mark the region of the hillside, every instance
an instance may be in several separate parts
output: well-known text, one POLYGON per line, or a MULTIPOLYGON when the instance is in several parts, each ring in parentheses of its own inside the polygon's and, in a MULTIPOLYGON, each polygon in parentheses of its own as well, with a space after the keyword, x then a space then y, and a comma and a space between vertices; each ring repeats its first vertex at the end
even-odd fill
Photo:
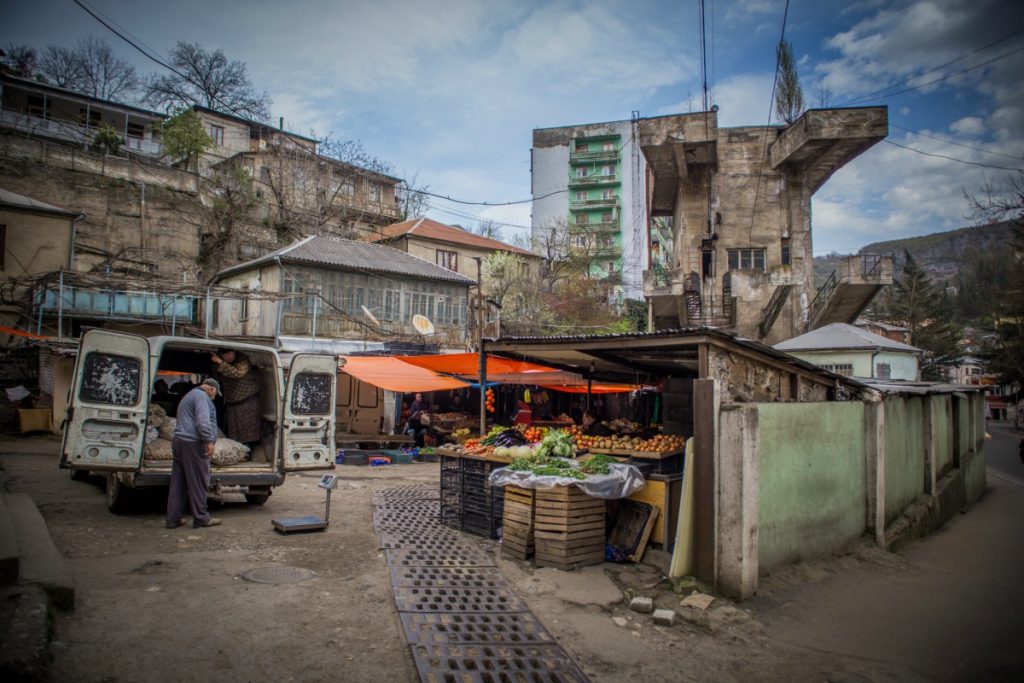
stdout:
MULTIPOLYGON (((904 251, 908 251, 923 267, 932 279, 938 281, 947 281, 956 275, 965 254, 973 250, 989 250, 1012 243, 1012 225, 1009 221, 984 226, 970 227, 916 237, 873 243, 865 246, 859 250, 858 254, 873 254, 892 255, 894 259, 895 273, 899 275, 904 259, 904 251)), ((813 258, 816 282, 820 285, 836 267, 843 255, 833 253, 813 258)))

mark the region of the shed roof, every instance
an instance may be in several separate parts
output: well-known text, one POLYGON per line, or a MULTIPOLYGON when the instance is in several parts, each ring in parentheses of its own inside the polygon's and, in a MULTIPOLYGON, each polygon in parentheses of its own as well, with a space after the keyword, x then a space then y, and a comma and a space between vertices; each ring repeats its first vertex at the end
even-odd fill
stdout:
POLYGON ((413 235, 423 238, 476 247, 489 250, 509 252, 529 256, 538 256, 530 251, 496 240, 478 235, 457 227, 444 224, 425 217, 421 217, 386 226, 381 231, 381 235, 372 237, 373 241, 382 241, 394 239, 406 235, 413 235))
POLYGON ((220 271, 217 275, 218 280, 228 275, 249 270, 279 259, 283 262, 365 272, 404 275, 412 278, 442 281, 468 286, 476 283, 472 279, 427 261, 388 246, 336 238, 309 236, 261 257, 220 271))
POLYGON ((857 350, 881 350, 914 353, 921 353, 920 349, 870 332, 846 323, 833 323, 810 332, 774 345, 775 349, 786 352, 801 351, 857 350))
POLYGON ((0 206, 16 210, 38 213, 55 214, 70 217, 81 215, 80 213, 61 208, 5 189, 0 188, 0 206))

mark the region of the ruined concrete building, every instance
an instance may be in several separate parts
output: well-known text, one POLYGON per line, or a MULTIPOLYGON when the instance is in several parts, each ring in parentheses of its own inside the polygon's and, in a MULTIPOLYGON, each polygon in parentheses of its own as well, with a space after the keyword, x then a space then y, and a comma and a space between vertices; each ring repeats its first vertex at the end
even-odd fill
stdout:
POLYGON ((640 144, 648 169, 648 206, 651 217, 671 216, 673 227, 673 252, 667 268, 654 266, 644 272, 644 293, 649 305, 649 321, 654 329, 709 325, 731 330, 748 338, 774 343, 832 322, 852 323, 881 287, 892 282, 892 263, 890 257, 858 256, 846 258, 823 286, 815 287, 812 255, 811 197, 836 171, 887 135, 887 110, 884 106, 806 111, 793 125, 718 128, 716 111, 643 119, 639 123, 640 144))

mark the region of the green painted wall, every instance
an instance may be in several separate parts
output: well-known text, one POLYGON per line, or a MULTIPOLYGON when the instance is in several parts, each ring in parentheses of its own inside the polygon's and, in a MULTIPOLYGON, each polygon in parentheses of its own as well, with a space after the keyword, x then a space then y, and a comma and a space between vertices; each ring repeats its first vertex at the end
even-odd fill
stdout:
POLYGON ((866 528, 866 476, 864 430, 864 405, 858 402, 759 404, 759 440, 759 572, 764 573, 781 565, 828 553, 859 537, 866 528))
POLYGON ((887 524, 893 521, 924 492, 925 455, 924 446, 923 399, 919 397, 898 397, 884 401, 885 449, 885 515, 887 524))
POLYGON ((935 451, 933 457, 935 461, 937 477, 941 477, 952 468, 954 461, 954 450, 952 412, 952 397, 948 395, 937 395, 930 398, 932 405, 932 415, 935 437, 935 451))
POLYGON ((969 400, 965 398, 959 398, 953 397, 951 400, 955 402, 956 409, 955 413, 958 424, 958 428, 957 451, 962 459, 968 453, 971 447, 970 443, 971 437, 970 422, 971 424, 971 409, 969 400))
POLYGON ((871 377, 871 351, 834 351, 820 352, 796 351, 790 354, 817 365, 853 364, 853 377, 871 377))

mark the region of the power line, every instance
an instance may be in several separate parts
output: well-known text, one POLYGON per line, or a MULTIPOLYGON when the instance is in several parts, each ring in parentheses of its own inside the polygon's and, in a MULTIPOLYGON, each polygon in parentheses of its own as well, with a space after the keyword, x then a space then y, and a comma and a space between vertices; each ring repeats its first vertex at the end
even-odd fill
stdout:
POLYGON ((1016 156, 969 145, 919 131, 893 123, 889 123, 894 127, 917 135, 960 147, 984 153, 1003 157, 1017 161, 1022 161, 1022 156, 1016 156))
POLYGON ((970 161, 940 154, 927 152, 911 147, 897 143, 887 139, 883 139, 882 141, 891 145, 926 156, 943 159, 969 165, 998 170, 1013 172, 1024 172, 1023 168, 1012 168, 970 161))

